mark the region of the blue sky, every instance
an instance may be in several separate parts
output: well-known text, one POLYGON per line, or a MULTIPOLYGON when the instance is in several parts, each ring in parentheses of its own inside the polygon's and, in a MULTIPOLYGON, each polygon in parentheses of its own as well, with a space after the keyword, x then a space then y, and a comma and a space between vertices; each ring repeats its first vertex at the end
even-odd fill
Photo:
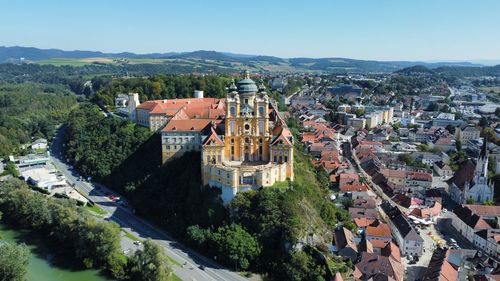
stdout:
POLYGON ((200 0, 165 1, 145 0, 138 1, 124 0, 19 0, 0 0, 0 45, 11 46, 15 45, 70 50, 96 50, 108 52, 130 51, 140 53, 177 51, 212 50, 250 54, 272 55, 283 57, 345 57, 363 59, 392 60, 453 60, 500 59, 500 0, 494 0, 330 0, 256 0, 252 1, 200 0))

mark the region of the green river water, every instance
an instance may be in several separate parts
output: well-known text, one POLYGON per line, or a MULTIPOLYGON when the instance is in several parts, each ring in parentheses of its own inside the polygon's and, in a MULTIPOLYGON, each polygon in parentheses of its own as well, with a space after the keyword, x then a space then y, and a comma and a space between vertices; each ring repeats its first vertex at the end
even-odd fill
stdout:
POLYGON ((54 261, 54 256, 45 244, 35 235, 30 234, 28 231, 20 230, 9 228, 5 225, 0 223, 0 235, 1 239, 10 242, 25 243, 30 247, 31 253, 26 279, 28 281, 110 281, 112 280, 101 275, 98 270, 90 270, 74 269, 68 266, 64 266, 56 265, 54 261))

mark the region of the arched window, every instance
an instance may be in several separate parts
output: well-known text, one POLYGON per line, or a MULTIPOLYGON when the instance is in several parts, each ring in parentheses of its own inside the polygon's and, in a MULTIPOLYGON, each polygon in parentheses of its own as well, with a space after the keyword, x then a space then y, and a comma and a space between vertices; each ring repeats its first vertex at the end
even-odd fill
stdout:
POLYGON ((235 121, 230 121, 230 132, 233 136, 235 133, 235 121))
POLYGON ((231 116, 232 116, 236 115, 236 111, 234 106, 231 106, 230 108, 230 112, 231 116))
POLYGON ((262 106, 260 106, 258 110, 259 111, 259 115, 262 116, 264 115, 264 107, 262 106))

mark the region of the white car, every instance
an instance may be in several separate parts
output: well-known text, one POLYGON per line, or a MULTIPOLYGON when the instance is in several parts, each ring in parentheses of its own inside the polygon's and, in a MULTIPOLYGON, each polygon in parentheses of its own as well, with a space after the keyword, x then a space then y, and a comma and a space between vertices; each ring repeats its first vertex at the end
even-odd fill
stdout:
POLYGON ((137 241, 139 240, 135 241, 134 240, 133 244, 139 246, 142 244, 141 241, 137 241))

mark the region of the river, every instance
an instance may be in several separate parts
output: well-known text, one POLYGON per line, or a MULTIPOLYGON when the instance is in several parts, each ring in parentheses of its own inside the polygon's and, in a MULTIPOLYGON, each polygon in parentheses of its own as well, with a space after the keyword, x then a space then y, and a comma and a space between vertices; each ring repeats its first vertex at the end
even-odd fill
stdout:
POLYGON ((0 238, 8 242, 25 243, 28 245, 31 251, 26 279, 28 281, 112 281, 100 274, 99 270, 85 270, 68 267, 59 266, 54 263, 54 256, 45 244, 39 238, 27 231, 21 230, 17 230, 10 228, 5 225, 0 223, 0 238))

